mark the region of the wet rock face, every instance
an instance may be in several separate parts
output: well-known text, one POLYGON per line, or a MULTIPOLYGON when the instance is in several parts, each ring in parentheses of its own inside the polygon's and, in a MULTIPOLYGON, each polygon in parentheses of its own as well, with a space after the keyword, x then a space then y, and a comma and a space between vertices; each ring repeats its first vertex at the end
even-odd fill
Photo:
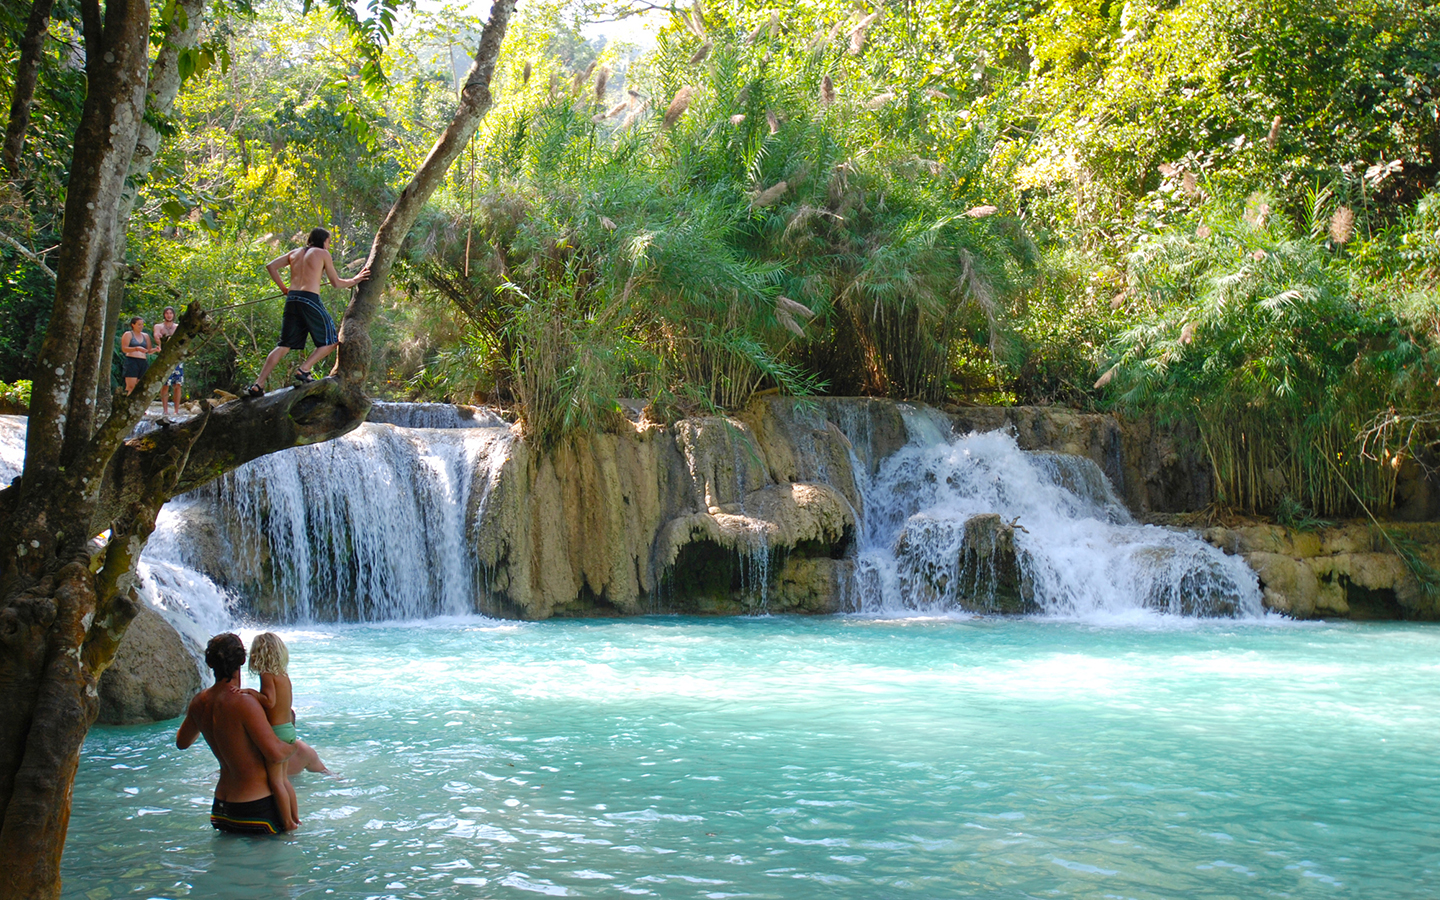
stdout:
POLYGON ((919 606, 945 607, 951 604, 976 613, 1026 614, 1038 612, 1017 551, 1014 527, 996 513, 971 516, 961 524, 923 514, 912 516, 897 540, 895 549, 903 590, 916 598, 919 606))
POLYGON ((203 686, 194 660, 177 632, 161 615, 142 603, 139 613, 127 629, 112 663, 102 676, 99 685, 99 723, 113 725, 138 724, 171 719, 184 714, 191 699, 203 686))
POLYGON ((627 615, 661 611, 719 614, 764 610, 828 611, 838 603, 837 566, 800 564, 801 560, 836 561, 854 546, 857 499, 845 437, 819 417, 800 426, 771 413, 777 406, 750 409, 744 418, 715 416, 687 419, 669 427, 626 424, 612 433, 583 436, 538 459, 523 444, 516 447, 478 523, 477 552, 487 580, 482 612, 533 619, 572 615, 627 615))
POLYGON ((1215 527, 1205 530, 1203 538, 1228 553, 1241 555, 1260 578, 1266 608, 1297 618, 1411 619, 1440 620, 1440 602, 1418 579, 1411 565, 1434 567, 1440 562, 1440 526, 1433 523, 1391 523, 1386 526, 1399 545, 1410 547, 1416 558, 1408 562, 1384 536, 1369 524, 1355 523, 1302 533, 1279 525, 1257 525, 1232 528, 1215 527))
POLYGON ((959 596, 969 598, 986 610, 1005 613, 1022 613, 1036 611, 1033 602, 1027 604, 1022 591, 1022 573, 1015 545, 1015 529, 996 514, 982 514, 966 520, 959 562, 959 596))

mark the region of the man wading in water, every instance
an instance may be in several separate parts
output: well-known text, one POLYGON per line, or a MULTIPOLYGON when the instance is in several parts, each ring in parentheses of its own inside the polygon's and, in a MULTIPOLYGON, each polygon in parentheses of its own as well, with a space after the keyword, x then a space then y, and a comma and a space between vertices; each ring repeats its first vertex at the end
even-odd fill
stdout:
POLYGON ((279 739, 270 725, 264 709, 254 697, 241 691, 241 669, 247 655, 240 637, 229 632, 211 638, 204 659, 213 672, 216 684, 196 695, 176 736, 176 746, 184 751, 202 734, 221 767, 211 812, 211 825, 219 831, 249 835, 273 835, 285 831, 281 814, 271 790, 266 766, 287 760, 295 751, 295 746, 279 739))
POLYGON ((330 234, 326 229, 317 227, 311 231, 306 247, 290 251, 267 264, 266 270, 287 298, 279 343, 267 356, 258 379, 242 391, 244 396, 250 398, 262 396, 268 376, 290 350, 304 350, 307 333, 317 347, 294 373, 294 380, 301 385, 314 381, 313 367, 338 346, 338 333, 332 318, 320 300, 319 291, 322 274, 336 287, 349 288, 369 278, 368 265, 353 279, 340 279, 328 249, 330 234), (285 285, 279 270, 288 266, 290 270, 290 285, 285 285))

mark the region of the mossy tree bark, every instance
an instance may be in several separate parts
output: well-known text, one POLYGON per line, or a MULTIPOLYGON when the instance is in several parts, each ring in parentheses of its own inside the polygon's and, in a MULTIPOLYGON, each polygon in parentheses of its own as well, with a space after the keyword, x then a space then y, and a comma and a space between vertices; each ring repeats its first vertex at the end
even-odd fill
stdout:
POLYGON ((134 193, 126 178, 147 167, 158 139, 144 124, 147 101, 167 111, 180 82, 165 71, 193 40, 204 0, 180 0, 186 15, 167 25, 169 38, 152 66, 146 66, 151 24, 148 0, 82 0, 87 82, 90 86, 75 141, 57 269, 56 305, 36 364, 24 472, 0 494, 0 848, 0 898, 52 898, 60 896, 60 864, 81 744, 98 711, 97 685, 136 610, 134 569, 164 502, 262 455, 340 436, 361 424, 371 404, 363 391, 371 356, 368 330, 391 266, 419 212, 463 149, 491 103, 490 81, 516 0, 496 0, 453 119, 396 201, 371 246, 372 279, 362 285, 343 317, 339 376, 249 401, 210 406, 189 420, 128 439, 164 376, 184 357, 192 340, 210 328, 204 309, 193 303, 132 394, 115 398, 107 415, 98 412, 97 389, 109 376, 112 348, 110 290, 134 193))

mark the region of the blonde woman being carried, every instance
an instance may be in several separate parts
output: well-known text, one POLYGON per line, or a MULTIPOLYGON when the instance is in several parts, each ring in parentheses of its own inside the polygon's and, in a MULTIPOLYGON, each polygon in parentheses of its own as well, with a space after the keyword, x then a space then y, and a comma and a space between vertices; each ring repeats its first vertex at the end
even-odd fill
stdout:
MULTIPOLYGON (((255 637, 250 648, 249 669, 259 677, 261 686, 259 691, 246 688, 245 693, 253 694, 266 711, 268 720, 276 737, 288 744, 295 745, 297 741, 292 704, 292 685, 287 673, 288 661, 288 650, 282 639, 274 633, 266 632, 255 637)), ((287 759, 267 765, 267 778, 288 832, 299 826, 297 795, 287 773, 287 759)))

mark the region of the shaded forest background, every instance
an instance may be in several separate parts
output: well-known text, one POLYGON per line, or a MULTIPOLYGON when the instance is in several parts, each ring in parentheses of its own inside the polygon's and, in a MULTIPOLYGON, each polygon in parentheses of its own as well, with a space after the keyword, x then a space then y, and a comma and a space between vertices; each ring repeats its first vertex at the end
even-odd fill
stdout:
MULTIPOLYGON (((587 36, 615 7, 525 3, 505 42, 493 111, 412 233, 375 332, 377 395, 499 404, 513 410, 540 447, 619 420, 621 398, 640 398, 653 420, 744 405, 756 392, 867 394, 942 403, 1057 404, 1157 418, 1191 434, 1212 464, 1222 505, 1292 520, 1388 508, 1402 467, 1431 462, 1440 361, 1440 10, 1417 0, 1103 2, 1024 0, 766 5, 677 6, 647 49, 587 36)), ((332 229, 342 275, 358 269, 378 222, 449 118, 484 9, 411 8, 379 59, 357 47, 354 29, 297 1, 216 6, 203 44, 184 59, 188 78, 129 229, 124 319, 197 300, 214 309, 273 295, 262 266, 319 223, 332 229)), ((0 188, 0 373, 7 397, 22 398, 54 295, 44 252, 58 242, 71 144, 85 91, 75 3, 57 0, 18 178, 0 188)), ((224 311, 221 328, 186 364, 191 396, 248 383, 279 333, 279 299, 224 311)), ((23 22, 13 4, 0 11, 0 92, 9 95, 23 22)), ((337 314, 346 297, 328 288, 324 299, 337 314)))

